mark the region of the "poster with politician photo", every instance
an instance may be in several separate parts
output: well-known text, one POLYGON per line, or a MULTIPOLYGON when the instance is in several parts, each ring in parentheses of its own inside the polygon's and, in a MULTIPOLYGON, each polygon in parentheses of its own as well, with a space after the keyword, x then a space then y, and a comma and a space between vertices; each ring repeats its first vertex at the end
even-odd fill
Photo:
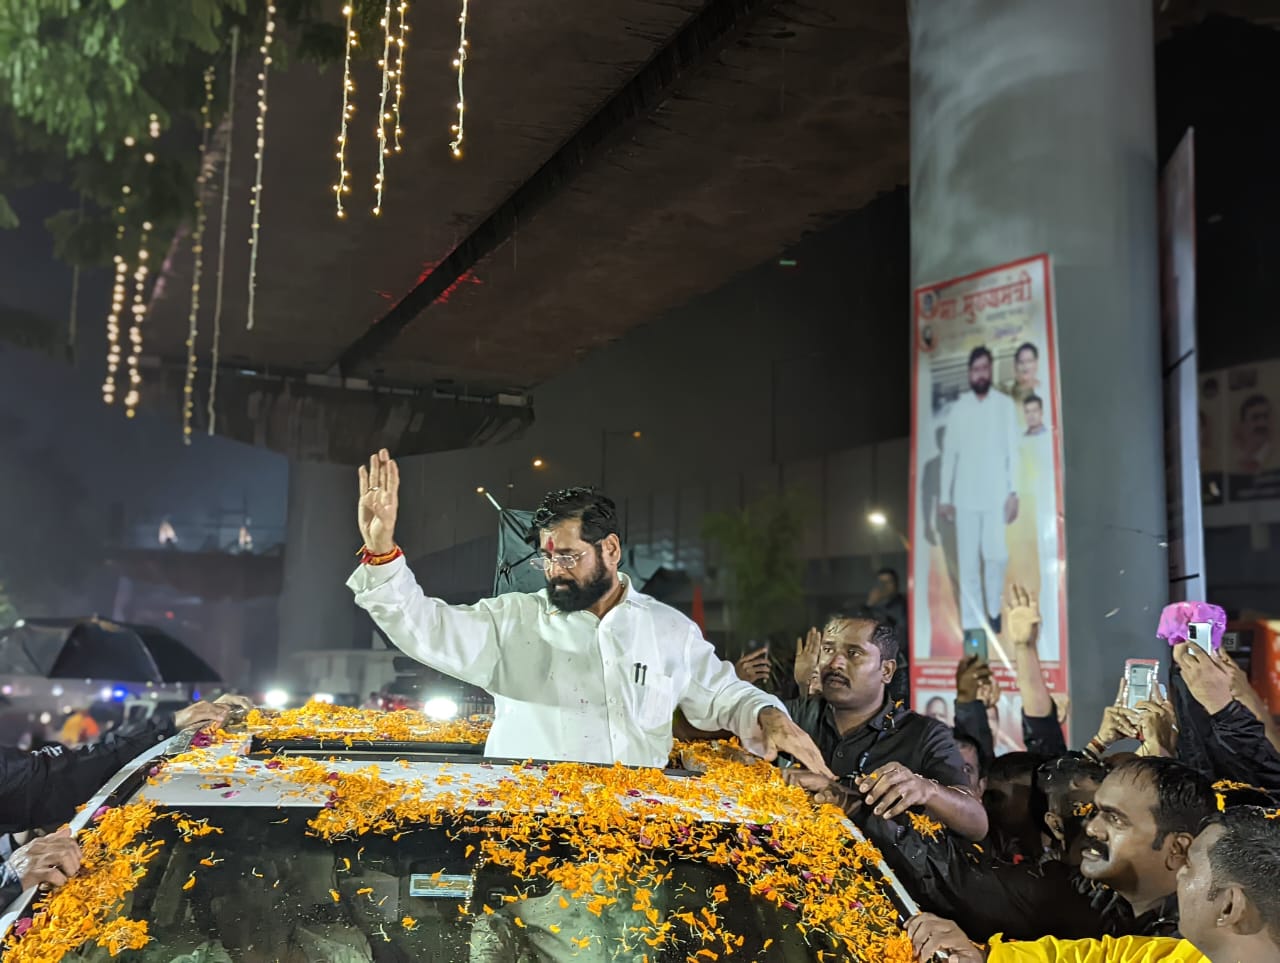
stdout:
MULTIPOLYGON (((955 667, 967 652, 984 652, 1005 692, 1016 696, 1013 656, 1005 644, 1001 624, 1002 602, 1011 583, 1022 585, 1038 599, 1043 620, 1038 647, 1053 692, 1066 692, 1067 652, 1061 482, 1061 430, 1053 321, 1051 264, 1048 255, 1039 255, 963 277, 920 287, 914 293, 913 407, 911 479, 913 498, 910 525, 911 686, 917 711, 924 711, 923 695, 954 690, 955 667)), ((999 712, 997 743, 1006 746, 1020 744, 1020 712, 999 712)))
POLYGON ((1200 437, 1202 484, 1206 505, 1215 506, 1230 503, 1280 500, 1280 440, 1275 437, 1273 410, 1280 402, 1280 361, 1271 360, 1205 372, 1200 375, 1200 437))

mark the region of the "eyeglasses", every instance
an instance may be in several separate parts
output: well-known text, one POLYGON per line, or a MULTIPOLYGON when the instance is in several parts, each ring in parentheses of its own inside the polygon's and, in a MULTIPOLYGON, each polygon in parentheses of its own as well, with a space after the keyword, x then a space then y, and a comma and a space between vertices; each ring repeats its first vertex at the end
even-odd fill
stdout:
POLYGON ((537 555, 529 560, 530 565, 545 572, 549 572, 556 566, 566 570, 574 568, 579 561, 587 554, 586 550, 577 553, 561 554, 550 556, 537 555))

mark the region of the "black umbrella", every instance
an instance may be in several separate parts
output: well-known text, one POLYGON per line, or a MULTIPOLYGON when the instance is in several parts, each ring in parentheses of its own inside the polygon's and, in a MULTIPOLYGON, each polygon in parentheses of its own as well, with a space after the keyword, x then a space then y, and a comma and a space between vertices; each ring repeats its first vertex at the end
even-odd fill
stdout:
MULTIPOLYGON (((529 564, 538 553, 535 537, 532 527, 533 511, 501 509, 499 513, 498 553, 494 584, 494 596, 510 592, 536 592, 546 587, 546 580, 542 570, 529 564)), ((635 586, 647 592, 649 584, 661 567, 656 560, 630 550, 625 552, 619 570, 631 578, 635 586)))
POLYGON ((112 622, 97 617, 63 619, 29 619, 17 624, 0 638, 0 671, 66 679, 102 679, 126 682, 219 682, 218 673, 179 641, 155 629, 112 622))

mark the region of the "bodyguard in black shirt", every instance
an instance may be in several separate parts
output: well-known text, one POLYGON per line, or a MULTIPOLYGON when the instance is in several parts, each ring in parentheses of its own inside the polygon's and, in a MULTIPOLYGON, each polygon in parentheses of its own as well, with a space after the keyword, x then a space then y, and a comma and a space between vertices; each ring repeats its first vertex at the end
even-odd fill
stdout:
MULTIPOLYGON (((815 740, 826 762, 846 789, 856 792, 875 813, 889 819, 916 808, 966 838, 980 840, 988 833, 988 819, 981 802, 970 793, 960 751, 948 727, 891 701, 886 689, 896 670, 898 645, 894 627, 868 619, 837 616, 829 620, 823 631, 818 667, 822 689, 819 697, 801 697, 787 704, 793 719, 815 740)), ((827 784, 827 779, 798 771, 789 778, 815 792, 827 784)))

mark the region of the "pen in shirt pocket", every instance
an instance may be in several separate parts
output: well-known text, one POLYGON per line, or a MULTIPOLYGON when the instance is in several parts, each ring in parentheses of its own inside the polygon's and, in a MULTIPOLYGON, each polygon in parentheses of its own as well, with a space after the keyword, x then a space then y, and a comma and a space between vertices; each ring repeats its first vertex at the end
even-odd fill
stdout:
POLYGON ((638 662, 633 664, 633 683, 644 686, 646 684, 647 676, 647 665, 638 662))

